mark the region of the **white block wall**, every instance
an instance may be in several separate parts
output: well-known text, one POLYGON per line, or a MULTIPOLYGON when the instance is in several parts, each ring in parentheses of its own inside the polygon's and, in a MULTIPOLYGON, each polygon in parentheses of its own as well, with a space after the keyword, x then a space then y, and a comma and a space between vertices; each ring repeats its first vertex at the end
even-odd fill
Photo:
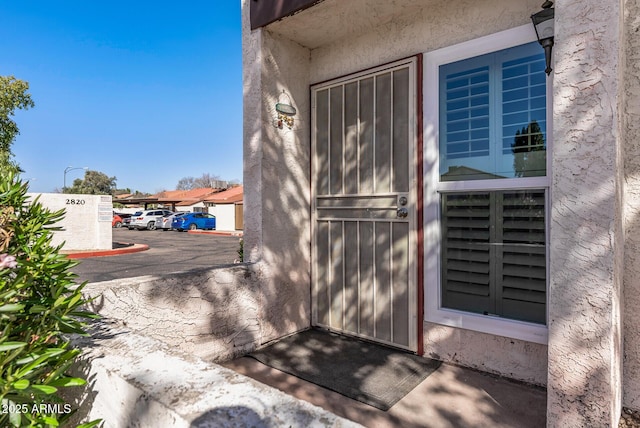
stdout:
POLYGON ((112 248, 112 229, 111 225, 113 208, 111 195, 94 195, 72 194, 44 193, 38 194, 29 192, 32 202, 37 196, 42 205, 53 211, 65 209, 66 213, 65 217, 57 226, 63 227, 62 231, 54 232, 53 244, 58 245, 64 242, 63 250, 103 250, 112 248))
POLYGON ((216 230, 225 231, 235 231, 235 204, 217 204, 215 213, 216 217, 216 230))

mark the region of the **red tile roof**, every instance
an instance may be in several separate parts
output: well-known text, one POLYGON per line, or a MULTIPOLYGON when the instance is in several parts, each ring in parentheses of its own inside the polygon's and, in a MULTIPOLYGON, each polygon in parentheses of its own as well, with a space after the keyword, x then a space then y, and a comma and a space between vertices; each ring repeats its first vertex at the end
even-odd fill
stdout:
POLYGON ((218 204, 241 202, 243 201, 243 186, 237 186, 227 189, 227 190, 210 195, 203 199, 207 202, 212 202, 218 204))

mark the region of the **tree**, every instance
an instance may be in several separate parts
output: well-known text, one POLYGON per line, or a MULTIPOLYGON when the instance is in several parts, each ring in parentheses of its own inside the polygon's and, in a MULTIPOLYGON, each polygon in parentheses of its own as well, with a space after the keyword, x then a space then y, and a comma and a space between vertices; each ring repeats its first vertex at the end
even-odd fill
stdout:
POLYGON ((84 179, 75 179, 71 187, 62 188, 62 193, 79 194, 99 194, 110 195, 116 190, 116 177, 109 177, 104 173, 97 171, 87 170, 85 173, 84 179))
POLYGON ((511 148, 514 155, 513 166, 516 177, 524 177, 544 175, 546 170, 546 148, 544 138, 539 124, 534 120, 520 130, 517 130, 511 148))
POLYGON ((176 186, 176 190, 189 190, 197 188, 213 187, 211 182, 215 181, 220 180, 220 177, 216 175, 212 175, 208 173, 203 173, 201 177, 195 178, 190 176, 181 178, 176 186))
POLYGON ((182 177, 178 182, 176 186, 176 190, 190 190, 194 188, 195 188, 193 182, 194 184, 195 178, 193 177, 182 177))
POLYGON ((27 109, 35 106, 28 91, 29 85, 27 82, 17 79, 13 76, 0 76, 0 174, 4 177, 8 176, 10 172, 21 172, 19 166, 12 158, 11 146, 15 138, 19 133, 19 129, 13 118, 17 109, 27 109))

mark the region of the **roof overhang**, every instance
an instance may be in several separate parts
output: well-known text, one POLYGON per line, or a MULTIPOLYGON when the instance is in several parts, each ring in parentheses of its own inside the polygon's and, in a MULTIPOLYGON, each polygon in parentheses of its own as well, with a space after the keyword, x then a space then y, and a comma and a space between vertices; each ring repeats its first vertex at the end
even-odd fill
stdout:
POLYGON ((447 2, 404 0, 395 0, 391 2, 387 0, 325 0, 321 1, 305 0, 277 0, 273 1, 259 0, 250 0, 251 13, 257 7, 270 8, 273 16, 281 15, 270 23, 262 24, 271 32, 282 36, 310 49, 321 47, 351 36, 366 34, 392 22, 397 24, 406 21, 413 21, 418 16, 428 14, 430 9, 447 7, 447 2), (293 10, 287 14, 285 4, 289 5, 293 10), (300 7, 293 8, 294 3, 300 7))
POLYGON ((319 3, 324 0, 252 0, 250 3, 250 21, 252 30, 267 25, 284 17, 290 15, 319 3))

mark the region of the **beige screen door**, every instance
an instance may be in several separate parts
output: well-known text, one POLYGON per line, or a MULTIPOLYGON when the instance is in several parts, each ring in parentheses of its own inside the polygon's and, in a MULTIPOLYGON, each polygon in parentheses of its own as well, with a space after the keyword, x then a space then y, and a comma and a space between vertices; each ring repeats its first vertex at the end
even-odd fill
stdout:
POLYGON ((411 59, 312 87, 312 204, 313 294, 312 317, 314 325, 417 352, 416 234, 415 131, 416 103, 416 59, 411 59))

